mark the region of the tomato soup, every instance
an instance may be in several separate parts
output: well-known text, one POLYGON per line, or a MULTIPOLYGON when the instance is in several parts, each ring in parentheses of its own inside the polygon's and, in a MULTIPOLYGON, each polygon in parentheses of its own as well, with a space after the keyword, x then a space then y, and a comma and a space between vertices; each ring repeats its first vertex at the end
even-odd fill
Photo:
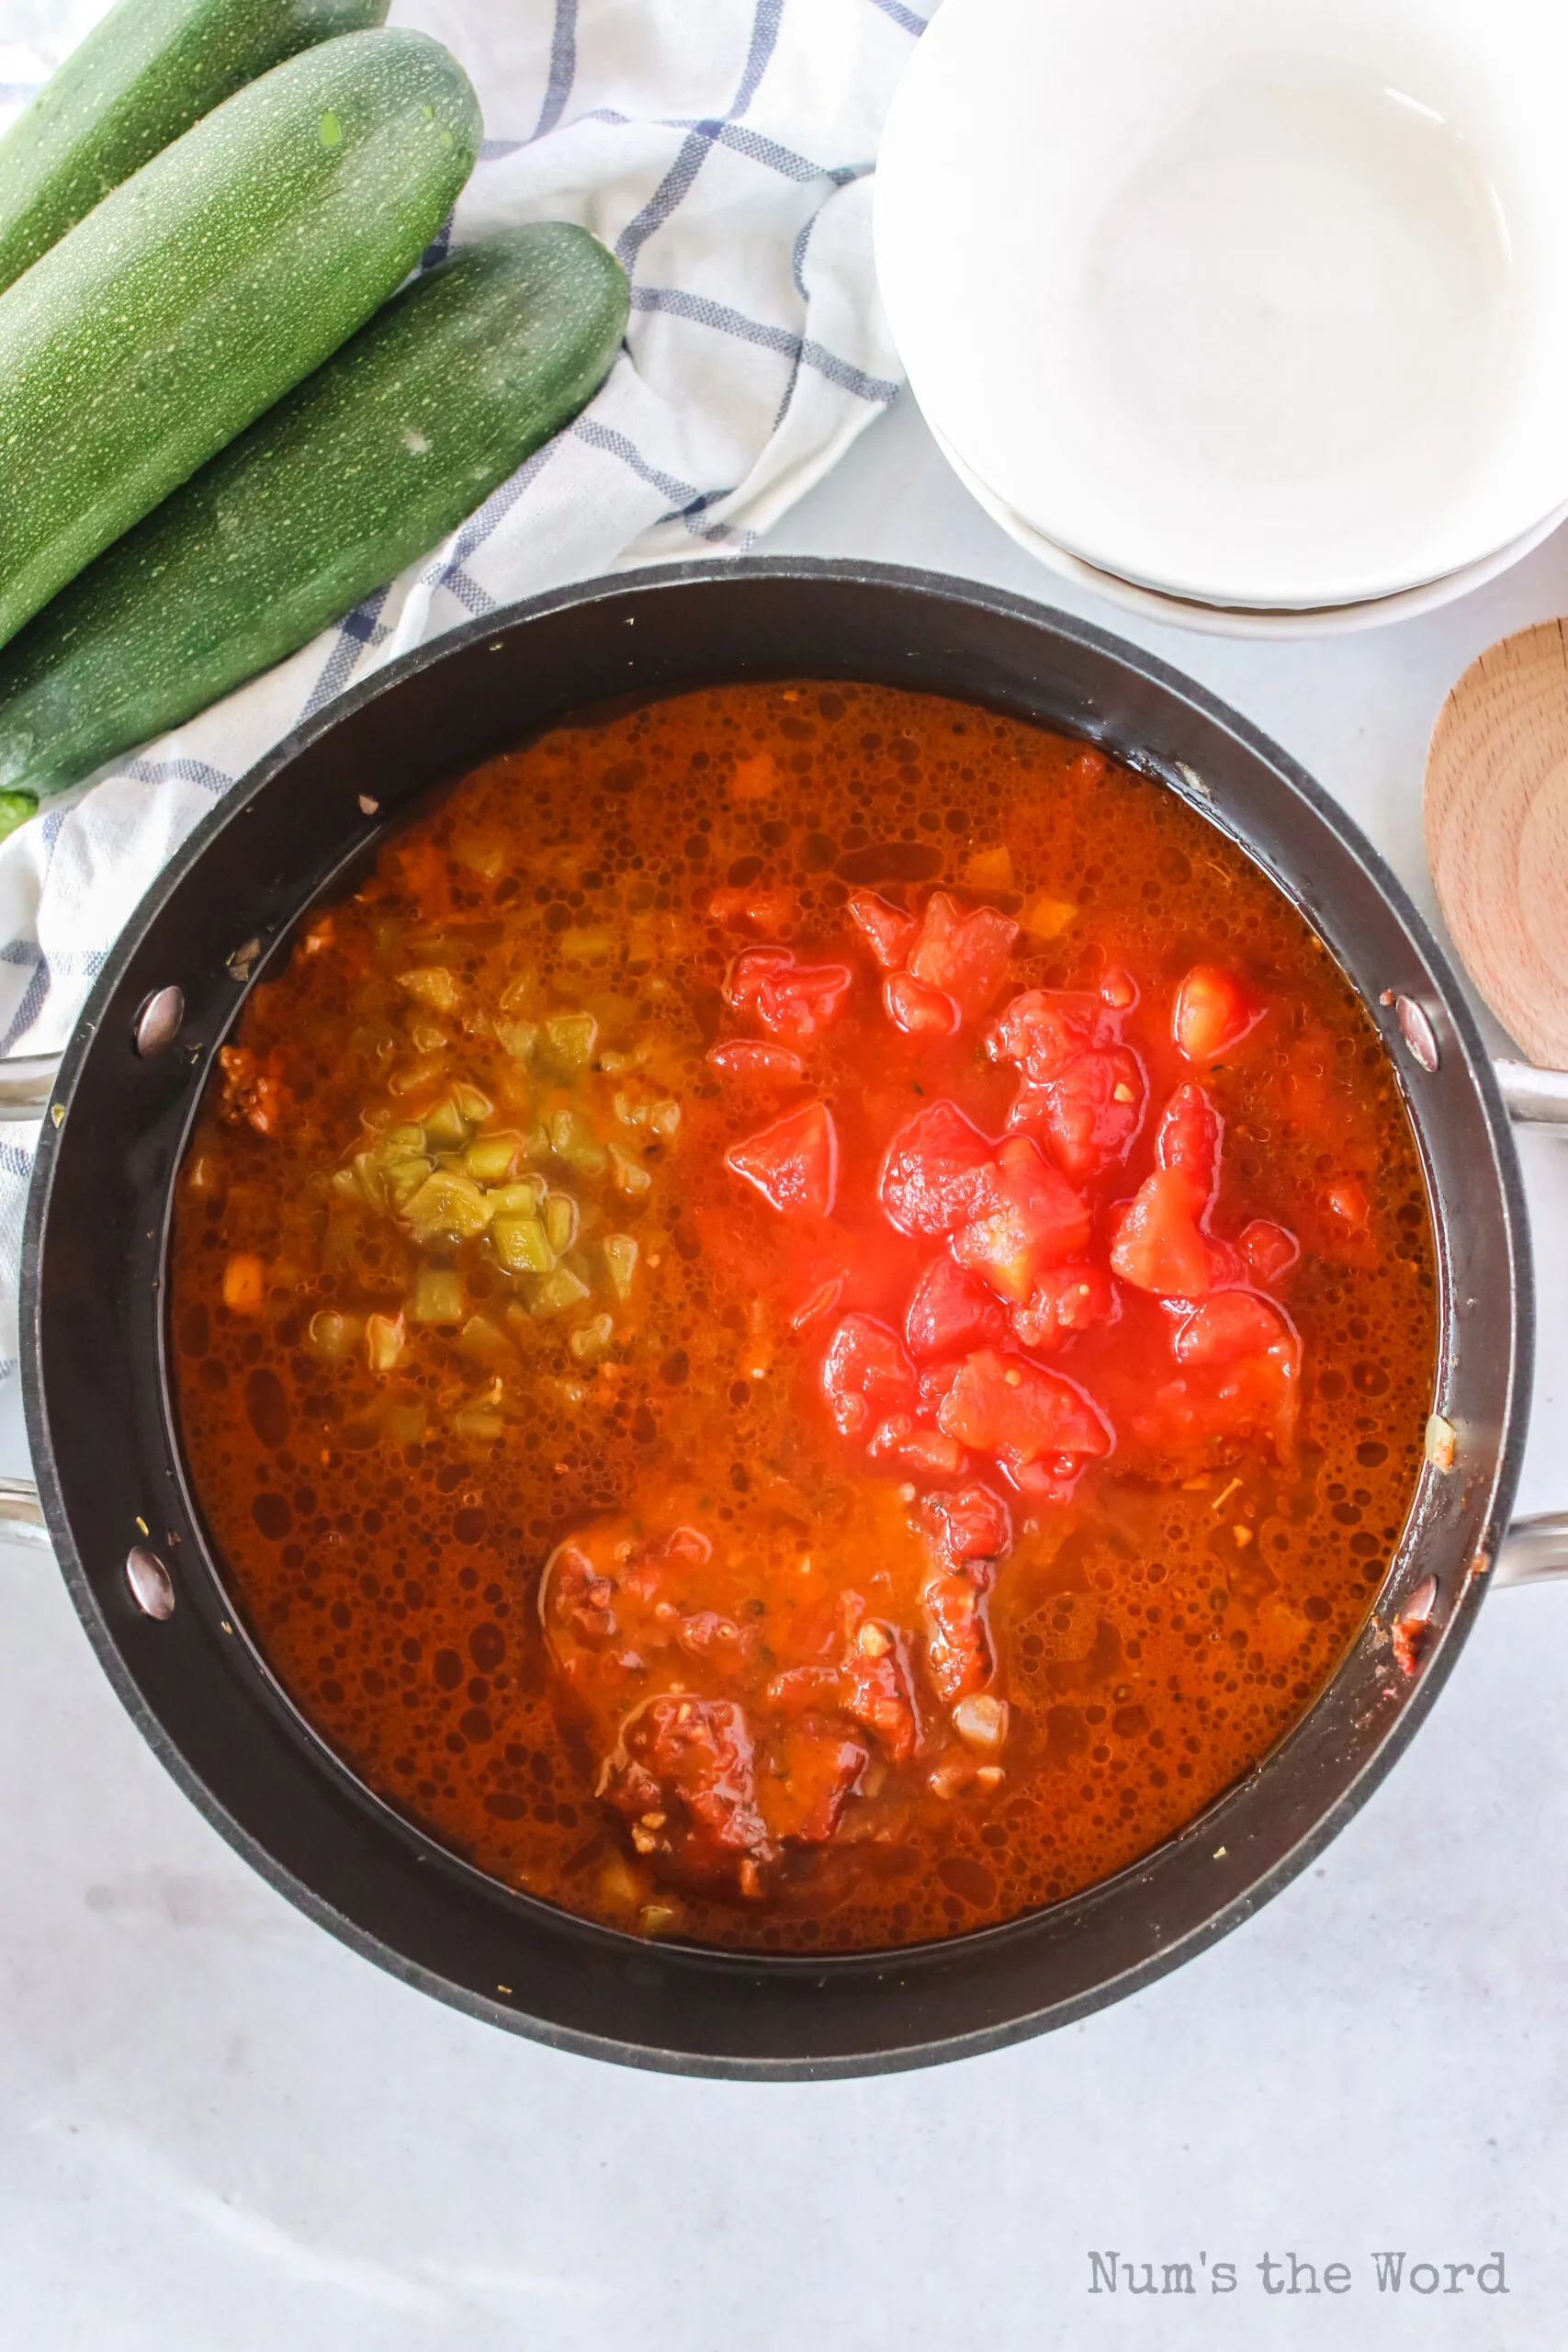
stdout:
POLYGON ((1181 799, 1084 745, 953 700, 877 686, 804 682, 723 686, 567 725, 473 773, 383 847, 367 880, 303 925, 284 968, 253 994, 200 1118, 178 1185, 169 1315, 180 1419, 193 1484, 237 1603, 280 1683, 362 1781, 480 1871, 635 1934, 790 1951, 891 1947, 1001 1921, 1112 1873, 1187 1824, 1303 1714, 1358 1632, 1398 1540, 1418 1467, 1436 1352, 1433 1249, 1415 1145, 1381 1040, 1333 958, 1271 883, 1181 799))

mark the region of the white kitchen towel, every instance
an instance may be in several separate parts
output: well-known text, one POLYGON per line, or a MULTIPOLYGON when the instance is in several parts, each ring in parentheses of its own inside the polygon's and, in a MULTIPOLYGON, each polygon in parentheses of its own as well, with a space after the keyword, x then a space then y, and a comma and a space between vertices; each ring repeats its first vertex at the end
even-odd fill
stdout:
MULTIPOLYGON (((481 159, 428 264, 452 246, 538 218, 582 222, 619 255, 633 283, 626 347, 585 414, 529 461, 435 552, 298 654, 181 729, 110 766, 0 845, 0 1054, 43 1052, 62 1046, 126 915, 197 820, 296 722, 393 657, 472 616, 576 578, 681 556, 739 553, 823 474, 897 393, 898 370, 876 298, 870 239, 871 176, 886 106, 931 3, 925 0, 398 0, 391 20, 416 24, 452 49, 476 85, 486 124, 481 159)), ((0 125, 101 11, 101 0, 0 0, 0 125)), ((21 1224, 34 1136, 16 1127, 0 1131, 0 1380, 15 1370, 21 1224)))

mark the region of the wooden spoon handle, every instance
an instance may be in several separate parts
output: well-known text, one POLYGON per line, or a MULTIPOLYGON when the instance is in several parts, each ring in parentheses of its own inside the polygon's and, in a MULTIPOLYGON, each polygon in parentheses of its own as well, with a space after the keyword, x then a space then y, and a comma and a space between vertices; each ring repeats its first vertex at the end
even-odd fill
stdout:
POLYGON ((1484 1000, 1535 1064, 1568 1069, 1568 624, 1553 620, 1505 639, 1480 656, 1449 695, 1433 730, 1426 771, 1425 812, 1427 852, 1438 900, 1457 948, 1484 1000))

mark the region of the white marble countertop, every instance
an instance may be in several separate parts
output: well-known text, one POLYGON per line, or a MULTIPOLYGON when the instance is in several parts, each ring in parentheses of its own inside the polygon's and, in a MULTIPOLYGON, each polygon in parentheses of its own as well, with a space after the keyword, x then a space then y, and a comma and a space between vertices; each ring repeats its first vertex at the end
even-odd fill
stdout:
MULTIPOLYGON (((47 1560, 0 1550, 0 2346, 17 2352, 926 2352, 975 2340, 989 2352, 1317 2345, 1503 2352, 1555 2343, 1567 2295, 1563 1875, 1568 1860, 1568 1588, 1496 1596, 1419 1740, 1321 1862, 1238 1933, 1141 1996, 1058 2036, 931 2073, 826 2086, 745 2086, 643 2076, 534 2047, 448 2012, 340 1948, 250 1874, 164 1776, 104 1680, 47 1560), (1091 2294, 1090 2248, 1137 2264, 1191 2263, 1194 2295, 1091 2294), (1503 2251, 1505 2296, 1444 2270, 1433 2293, 1378 2289, 1371 2256, 1476 2266, 1503 2251), (1289 2256, 1348 2267, 1345 2293, 1268 2293, 1258 2263, 1289 2256)), ((1505 631, 1568 608, 1568 533, 1476 596, 1433 616, 1347 641, 1229 644, 1128 622, 1041 574, 968 502, 906 401, 789 520, 771 547, 931 565, 1072 605, 1190 671, 1274 735, 1346 804, 1428 910, 1418 792, 1426 733, 1448 684, 1505 631)), ((1568 1507, 1568 1146, 1542 1135, 1524 1139, 1543 1326, 1521 1509, 1568 1507)), ((15 1392, 0 1399, 0 1469, 26 1459, 15 1392)))

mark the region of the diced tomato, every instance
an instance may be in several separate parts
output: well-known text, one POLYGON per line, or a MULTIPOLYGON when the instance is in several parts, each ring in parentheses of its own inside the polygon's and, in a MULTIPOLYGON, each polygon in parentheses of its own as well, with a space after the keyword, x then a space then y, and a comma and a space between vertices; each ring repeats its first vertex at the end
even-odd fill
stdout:
POLYGON ((1090 1219, 1086 1204, 1027 1136, 1015 1136, 1001 1146, 992 1170, 982 1182, 970 1219, 953 1235, 949 1245, 955 1259, 1011 1305, 1024 1304, 1041 1270, 1081 1252, 1089 1239, 1090 1219))
POLYGON ((1280 1312, 1269 1303, 1244 1291, 1224 1291, 1206 1298, 1185 1320, 1173 1341, 1180 1376, 1157 1387, 1134 1417, 1134 1434, 1168 1453, 1205 1452, 1217 1442, 1259 1437, 1269 1440, 1281 1461, 1291 1454, 1299 1404, 1301 1342, 1280 1312))
POLYGON ((969 1466, 967 1454, 955 1441, 936 1430, 917 1426, 900 1444, 897 1457, 916 1477, 955 1477, 964 1476, 969 1466))
POLYGON ((918 1360, 957 1354, 985 1344, 995 1344, 1006 1335, 1006 1312, 975 1278, 946 1256, 936 1256, 927 1264, 918 1280, 906 1314, 905 1333, 910 1351, 918 1360))
POLYGON ((1277 1285, 1286 1279, 1302 1256, 1298 1239, 1286 1229, 1268 1219, 1255 1219, 1244 1227, 1238 1238, 1239 1250, 1255 1281, 1266 1286, 1277 1285))
POLYGON ((1179 1173, 1192 1186, 1195 1215, 1201 1215, 1212 1202, 1218 1184, 1224 1124, 1204 1089, 1188 1080, 1175 1089, 1162 1114, 1156 1139, 1156 1158, 1158 1168, 1179 1173))
POLYGON ((760 1781, 759 1804, 769 1830, 775 1839, 799 1845, 824 1843, 832 1837, 846 1799, 862 1776, 869 1760, 869 1751, 859 1740, 823 1726, 792 1725, 775 1742, 769 1760, 773 1768, 760 1781))
POLYGON ((937 1416, 942 1428, 975 1451, 993 1454, 1013 1474, 1043 1456, 1088 1460, 1108 1453, 1111 1438, 1097 1409, 1079 1388, 1022 1358, 984 1350, 969 1357, 962 1366, 937 1416))
POLYGON ((1161 1296, 1201 1298, 1210 1288, 1210 1263, 1205 1239, 1195 1220, 1192 1182, 1179 1170, 1161 1168, 1148 1177, 1121 1216, 1109 1252, 1112 1272, 1134 1286, 1161 1296))
POLYGON ((1280 1462, 1292 1457, 1300 1397, 1299 1362, 1292 1349, 1282 1347, 1242 1358, 1229 1365, 1184 1368, 1179 1377, 1157 1388, 1134 1420, 1134 1434, 1171 1454, 1212 1458, 1216 1442, 1228 1447, 1253 1438, 1268 1441, 1280 1462))
POLYGON ((1210 1291, 1252 1287, 1252 1278, 1247 1260, 1235 1243, 1204 1233, 1208 1267, 1210 1291))
POLYGON ((865 1620, 859 1628, 843 1669, 847 1711, 876 1737, 893 1762, 903 1762, 913 1753, 920 1733, 903 1636, 894 1628, 875 1620, 865 1620))
POLYGON ((772 1675, 766 1686, 765 1695, 770 1707, 790 1717, 837 1707, 840 1697, 840 1671, 836 1665, 792 1668, 772 1675))
POLYGON ((722 991, 726 1002, 739 1012, 757 1010, 763 986, 778 982, 801 968, 793 950, 779 944, 745 950, 735 958, 728 970, 722 991))
POLYGON ((1370 1209, 1365 1190, 1356 1179, 1341 1178, 1330 1184, 1325 1194, 1330 1213, 1350 1233, 1364 1231, 1369 1222, 1370 1209))
POLYGON ((726 1166, 750 1184, 781 1214, 820 1219, 830 1215, 836 1193, 839 1141, 830 1111, 819 1101, 813 1101, 783 1117, 752 1136, 732 1146, 726 1155, 726 1166))
POLYGON ((726 888, 715 890, 707 905, 711 921, 725 927, 775 932, 782 930, 794 920, 796 910, 791 893, 780 888, 760 888, 754 884, 747 888, 726 888))
POLYGON ((1054 1101, 1050 1082, 1037 1085, 1023 1077, 1009 1106, 1004 1124, 1005 1132, 1046 1136, 1054 1101))
POLYGON ((925 904, 919 937, 908 956, 908 968, 914 978, 956 1000, 964 1019, 974 1019, 988 1008, 1003 982, 1019 928, 1015 921, 985 905, 964 913, 946 893, 937 890, 925 904))
POLYGON ((1099 992, 1103 1002, 1114 1012, 1124 1012, 1133 1009, 1139 1001, 1139 991, 1136 982, 1123 967, 1113 965, 1107 967, 1101 978, 1099 992))
POLYGON ((815 1285, 801 1301, 791 1317, 791 1328, 798 1331, 821 1319, 836 1309, 841 1300, 845 1285, 845 1276, 840 1272, 829 1276, 815 1285))
POLYGON ((985 1613, 984 1591, 972 1574, 961 1569, 932 1577, 921 1594, 927 1627, 926 1661, 928 1674, 942 1702, 948 1705, 983 1688, 994 1671, 994 1657, 985 1613))
POLYGON ((1012 1331, 1021 1345, 1033 1351, 1046 1354, 1068 1338, 1112 1317, 1116 1305, 1114 1287, 1103 1269, 1087 1260, 1068 1261, 1040 1272, 1027 1301, 1012 1310, 1012 1331))
POLYGON ((896 1461, 917 1477, 953 1477, 962 1476, 967 1466, 967 1456, 954 1439, 913 1421, 908 1414, 891 1415, 878 1424, 866 1448, 869 1457, 877 1461, 896 1461))
POLYGON ((915 1371, 897 1335, 884 1324, 862 1313, 852 1313, 843 1317, 830 1339, 821 1365, 820 1385, 836 1427, 841 1436, 871 1435, 877 1424, 896 1414, 914 1418, 917 1403, 915 1371))
POLYGON ((791 1083, 803 1078, 804 1066, 799 1056, 783 1046, 748 1039, 732 1039, 714 1045, 705 1057, 708 1063, 726 1076, 765 1083, 791 1083))
POLYGON ((1190 1061, 1206 1062, 1244 1037, 1257 1023, 1265 1010, 1260 1000, 1235 974, 1221 967, 1199 963, 1187 973, 1177 989, 1172 1015, 1172 1034, 1177 1046, 1190 1061))
POLYGON ((1078 1054, 1115 1042, 1115 1021, 1098 997, 1087 994, 1036 989, 1021 991, 1011 999, 986 1033, 986 1046, 991 1059, 1015 1061, 1036 1085, 1058 1076, 1078 1054))
POLYGON ((939 1419, 941 1406, 950 1390, 962 1365, 962 1358, 923 1366, 917 1376, 919 1413, 928 1419, 939 1419))
POLYGON ((1071 1455, 1045 1455, 1031 1463, 1021 1464, 1011 1474, 1021 1493, 1028 1499, 1060 1503, 1068 1500, 1084 1465, 1081 1459, 1071 1455))
POLYGON ((804 964, 788 949, 772 946, 746 951, 735 959, 725 986, 725 1000, 735 1011, 752 1012, 774 1035, 795 1044, 809 1043, 823 1034, 842 1007, 854 983, 851 967, 839 963, 804 964))
POLYGON ((847 903, 849 914, 867 938, 877 962, 887 972, 902 967, 919 928, 915 919, 873 892, 861 889, 851 894, 847 903))
POLYGON ((942 1036, 956 1035, 964 1020, 957 1000, 940 989, 932 988, 904 971, 890 974, 883 983, 883 1002, 888 1016, 895 1025, 909 1035, 942 1036))
POLYGON ((1233 1289, 1218 1292, 1203 1300, 1183 1324, 1174 1339, 1174 1352, 1183 1364, 1228 1364, 1287 1342, 1292 1337, 1279 1310, 1248 1291, 1233 1289))
POLYGON ((1038 1084, 1025 1080, 1008 1114, 1008 1129, 1031 1133, 1046 1139, 1056 1162, 1070 1178, 1082 1182, 1123 1159, 1143 1121, 1146 1089, 1138 1057, 1122 1046, 1085 1052, 1072 1058, 1056 1077, 1038 1084))
POLYGON ((1010 1551, 1012 1544, 1011 1517, 1005 1503, 987 1488, 976 1484, 950 1493, 934 1493, 926 1498, 920 1514, 944 1557, 955 1564, 1001 1558, 1010 1551))
POLYGON ((981 1180, 991 1160, 991 1146, 953 1102, 944 1099, 931 1102, 904 1125, 889 1143, 879 1177, 879 1196, 891 1223, 906 1233, 942 1238, 961 1221, 976 1197, 981 1180))

